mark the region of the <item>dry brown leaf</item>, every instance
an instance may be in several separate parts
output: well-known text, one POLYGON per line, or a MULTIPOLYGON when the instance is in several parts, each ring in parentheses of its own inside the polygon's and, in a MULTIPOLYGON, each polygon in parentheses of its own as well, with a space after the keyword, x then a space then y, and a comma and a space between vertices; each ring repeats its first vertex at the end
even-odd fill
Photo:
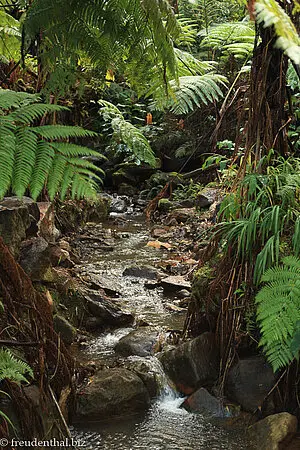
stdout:
POLYGON ((147 244, 148 247, 158 248, 158 249, 162 247, 167 249, 172 248, 172 245, 168 243, 164 242, 162 242, 155 240, 157 241, 149 241, 147 244))

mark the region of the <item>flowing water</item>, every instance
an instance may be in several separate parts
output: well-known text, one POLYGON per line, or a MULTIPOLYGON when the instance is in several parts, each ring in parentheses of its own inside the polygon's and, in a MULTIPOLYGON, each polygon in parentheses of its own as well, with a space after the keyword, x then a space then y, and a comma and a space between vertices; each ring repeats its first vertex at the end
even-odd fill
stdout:
MULTIPOLYGON (((133 450, 137 449, 156 450, 245 450, 250 448, 244 440, 243 434, 223 428, 218 422, 198 414, 191 414, 180 407, 184 399, 171 389, 158 360, 154 356, 145 358, 153 371, 160 377, 161 392, 159 398, 152 402, 149 410, 136 416, 114 419, 98 422, 90 421, 74 425, 73 436, 85 444, 79 448, 91 450, 133 450)), ((114 249, 108 253, 101 251, 86 249, 83 255, 85 271, 103 278, 120 293, 119 301, 121 306, 126 308, 135 314, 138 318, 165 329, 181 329, 184 321, 184 314, 171 312, 166 309, 165 302, 171 300, 165 298, 161 289, 148 290, 144 286, 145 279, 122 276, 124 269, 134 264, 143 265, 155 265, 162 259, 162 252, 145 246, 150 237, 143 221, 126 222, 121 226, 115 226, 109 225, 106 231, 114 236, 114 249)), ((130 332, 133 328, 121 328, 94 337, 84 350, 82 358, 108 360, 116 356, 113 349, 118 340, 130 332)), ((134 360, 142 357, 129 357, 134 360)))

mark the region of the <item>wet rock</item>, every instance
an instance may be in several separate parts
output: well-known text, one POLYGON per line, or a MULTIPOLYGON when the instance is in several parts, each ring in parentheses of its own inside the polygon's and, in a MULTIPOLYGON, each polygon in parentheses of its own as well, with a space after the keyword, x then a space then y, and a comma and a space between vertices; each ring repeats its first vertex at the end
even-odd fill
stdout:
POLYGON ((219 364, 219 356, 217 347, 215 341, 215 337, 213 333, 206 332, 194 339, 184 343, 173 349, 162 352, 158 357, 160 360, 168 377, 173 381, 179 391, 187 395, 193 393, 197 388, 211 384, 218 378, 219 364))
POLYGON ((115 198, 113 198, 110 205, 110 212, 117 213, 122 213, 126 211, 127 207, 125 200, 119 197, 115 198))
POLYGON ((250 435, 257 450, 278 450, 282 448, 288 448, 280 445, 284 440, 291 437, 296 433, 297 429, 297 418, 294 416, 286 412, 282 412, 277 414, 271 415, 256 423, 250 427, 250 435))
POLYGON ((219 189, 214 187, 206 187, 198 194, 196 200, 196 204, 198 208, 202 208, 207 207, 213 204, 216 200, 219 194, 219 189))
POLYGON ((123 276, 131 276, 140 278, 144 278, 152 280, 156 280, 157 278, 157 273, 158 273, 156 269, 150 266, 133 266, 126 268, 123 272, 123 276))
POLYGON ((95 316, 98 320, 97 327, 100 327, 100 320, 103 327, 116 326, 121 326, 128 325, 132 323, 134 319, 133 315, 127 312, 125 312, 111 301, 107 299, 100 295, 90 292, 84 296, 86 303, 87 308, 91 315, 95 316))
POLYGON ((166 308, 171 311, 178 312, 176 313, 186 312, 186 308, 183 308, 177 305, 172 303, 166 302, 165 305, 166 308))
POLYGON ((169 234, 169 227, 165 227, 167 228, 155 228, 151 231, 151 235, 156 238, 159 238, 164 237, 164 236, 169 234))
POLYGON ((39 219, 39 211, 36 203, 31 198, 23 197, 21 201, 18 197, 5 197, 0 203, 0 234, 14 256, 18 255, 21 243, 23 240, 36 234, 37 230, 37 223, 39 219))
POLYGON ((151 360, 145 358, 133 357, 127 359, 125 363, 125 367, 129 370, 135 373, 143 382, 146 387, 149 394, 151 398, 158 396, 161 390, 162 386, 162 381, 159 373, 154 370, 153 364, 151 364, 151 360))
POLYGON ((163 286, 164 290, 172 292, 180 291, 183 289, 190 289, 192 284, 188 281, 182 276, 170 276, 161 280, 161 285, 163 286))
POLYGON ((224 409, 221 401, 212 395, 204 388, 200 388, 186 399, 183 404, 182 407, 191 412, 203 413, 211 415, 217 417, 224 417, 224 409))
POLYGON ((186 289, 182 289, 176 294, 178 298, 184 299, 190 297, 191 293, 186 289))
POLYGON ((55 208, 56 223, 62 233, 66 233, 77 230, 81 226, 88 222, 100 222, 104 220, 108 217, 108 207, 110 200, 105 194, 99 194, 96 199, 90 200, 89 199, 77 201, 73 200, 64 200, 64 202, 56 201, 55 208))
POLYGON ((144 282, 144 287, 147 289, 154 289, 160 286, 160 283, 157 281, 151 280, 144 282))
POLYGON ((239 403, 244 410, 250 412, 254 412, 257 408, 261 406, 267 394, 274 385, 276 381, 276 378, 270 365, 265 360, 263 357, 258 356, 244 359, 240 359, 238 363, 230 369, 225 386, 225 391, 228 398, 239 403))
POLYGON ((120 292, 121 290, 121 286, 116 283, 116 281, 108 278, 106 278, 102 275, 98 275, 90 272, 88 268, 87 271, 83 273, 82 278, 90 284, 90 288, 93 290, 102 290, 106 293, 105 294, 111 297, 118 297, 122 294, 120 292))
POLYGON ((95 317, 87 317, 84 322, 84 326, 86 330, 92 332, 98 330, 102 330, 103 328, 103 320, 99 318, 95 317))
POLYGON ((153 354, 155 350, 155 346, 159 340, 159 331, 152 327, 143 327, 138 329, 131 332, 119 340, 115 347, 115 351, 123 356, 137 355, 138 356, 149 356, 153 354))
POLYGON ((123 368, 104 369, 95 374, 91 382, 78 394, 77 401, 77 418, 89 417, 93 419, 107 418, 115 416, 125 416, 143 410, 149 406, 150 401, 148 392, 142 380, 135 373, 123 368))
POLYGON ((195 205, 195 200, 193 199, 187 199, 180 201, 180 207, 183 208, 193 208, 195 205))
POLYGON ((21 247, 20 254, 19 262, 23 269, 29 276, 33 281, 39 281, 44 280, 51 268, 50 248, 48 242, 44 238, 40 237, 36 237, 23 242, 21 247))
POLYGON ((56 332, 60 335, 62 340, 68 345, 72 344, 75 340, 77 335, 76 329, 68 322, 68 320, 63 317, 59 315, 55 315, 53 319, 54 328, 56 332))

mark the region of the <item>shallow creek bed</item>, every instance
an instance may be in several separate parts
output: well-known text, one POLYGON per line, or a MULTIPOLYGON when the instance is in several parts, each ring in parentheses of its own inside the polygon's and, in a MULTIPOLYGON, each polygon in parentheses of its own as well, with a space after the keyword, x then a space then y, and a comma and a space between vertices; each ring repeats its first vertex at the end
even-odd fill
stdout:
POLYGON ((71 429, 73 437, 79 442, 78 448, 94 450, 135 449, 210 450, 214 449, 239 450, 251 448, 243 429, 237 431, 223 426, 222 420, 207 415, 190 413, 181 407, 184 397, 172 389, 157 356, 162 346, 170 345, 183 328, 186 312, 184 308, 178 307, 181 294, 166 292, 160 284, 156 284, 157 278, 167 276, 160 273, 159 264, 162 258, 168 259, 168 249, 159 249, 147 246, 150 237, 144 218, 141 216, 132 220, 121 220, 116 223, 111 222, 106 225, 88 225, 85 235, 97 236, 99 231, 99 242, 88 239, 79 240, 81 262, 75 268, 81 277, 102 282, 103 288, 113 296, 114 303, 126 311, 134 315, 135 319, 132 324, 109 329, 102 333, 95 331, 92 337, 77 349, 77 358, 81 363, 95 367, 96 374, 90 378, 87 385, 100 385, 100 391, 94 391, 89 405, 79 398, 81 413, 77 416, 71 429), (131 383, 129 373, 134 377, 134 382, 138 384, 137 378, 142 379, 142 385, 139 389, 146 391, 147 400, 141 393, 132 395, 132 401, 137 405, 140 401, 140 407, 132 407, 129 399, 126 405, 126 398, 118 411, 118 404, 121 379, 131 383), (109 407, 100 409, 100 415, 94 414, 95 408, 105 400, 109 407), (106 379, 103 385, 103 379, 97 379, 97 370, 100 366, 100 374, 106 373, 106 379), (132 270, 132 267, 149 268, 142 271, 132 270), (105 242, 100 241, 105 235, 105 242), (132 333, 137 333, 132 340, 132 333))

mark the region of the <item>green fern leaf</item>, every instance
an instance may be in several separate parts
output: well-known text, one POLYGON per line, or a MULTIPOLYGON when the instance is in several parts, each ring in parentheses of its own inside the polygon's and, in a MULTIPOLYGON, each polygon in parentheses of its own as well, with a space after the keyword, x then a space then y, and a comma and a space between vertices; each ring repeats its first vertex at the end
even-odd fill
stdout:
POLYGON ((29 365, 19 359, 15 358, 13 354, 9 350, 5 349, 0 349, 0 381, 7 379, 14 382, 19 383, 22 381, 28 382, 25 376, 26 372, 31 377, 33 377, 33 372, 29 365))
POLYGON ((264 348, 267 358, 275 371, 289 364, 297 354, 300 347, 294 344, 296 333, 298 333, 300 320, 300 259, 291 256, 283 259, 283 265, 274 267, 267 270, 261 279, 267 284, 259 291, 256 297, 257 309, 257 319, 259 323, 262 336, 259 344, 264 348))

